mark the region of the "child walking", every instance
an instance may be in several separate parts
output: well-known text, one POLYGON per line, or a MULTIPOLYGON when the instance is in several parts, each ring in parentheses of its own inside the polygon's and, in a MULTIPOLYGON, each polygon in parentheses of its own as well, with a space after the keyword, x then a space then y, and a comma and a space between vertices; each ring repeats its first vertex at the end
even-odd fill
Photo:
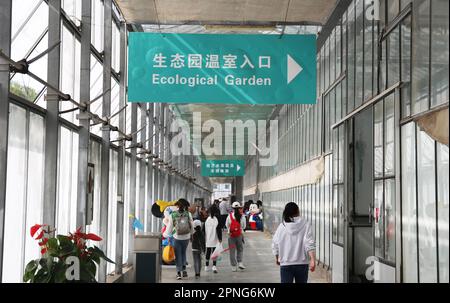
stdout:
MULTIPOLYGON (((216 204, 212 204, 209 209, 209 215, 205 223, 206 248, 206 261, 205 272, 209 271, 209 263, 211 255, 215 249, 218 244, 222 242, 222 228, 219 220, 220 216, 220 211, 216 204)), ((217 274, 217 260, 213 260, 213 264, 212 271, 217 274)))
POLYGON ((204 235, 202 231, 202 224, 200 220, 195 220, 194 223, 194 232, 192 236, 192 247, 194 266, 195 273, 195 277, 196 279, 200 278, 201 264, 201 256, 205 251, 205 239, 204 235))

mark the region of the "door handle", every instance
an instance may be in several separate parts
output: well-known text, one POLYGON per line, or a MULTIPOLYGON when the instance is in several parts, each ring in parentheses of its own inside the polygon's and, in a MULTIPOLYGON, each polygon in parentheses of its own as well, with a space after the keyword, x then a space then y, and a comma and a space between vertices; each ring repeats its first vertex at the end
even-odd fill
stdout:
POLYGON ((369 207, 369 223, 372 224, 373 220, 373 208, 371 204, 369 207))

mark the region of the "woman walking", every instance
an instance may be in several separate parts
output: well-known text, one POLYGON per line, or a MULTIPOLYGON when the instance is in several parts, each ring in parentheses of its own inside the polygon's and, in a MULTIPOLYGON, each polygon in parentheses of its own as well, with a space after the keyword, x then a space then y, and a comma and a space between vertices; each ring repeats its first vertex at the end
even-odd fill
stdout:
MULTIPOLYGON (((205 223, 206 252, 206 261, 205 272, 209 271, 209 263, 211 255, 214 250, 218 244, 222 242, 222 230, 220 222, 219 223, 220 213, 219 208, 214 204, 209 207, 209 215, 205 223)), ((213 260, 212 272, 217 273, 217 260, 213 260)))
POLYGON ((246 221, 245 216, 242 215, 241 211, 242 207, 239 201, 235 201, 237 202, 233 202, 232 207, 233 211, 229 214, 226 220, 226 225, 228 232, 229 237, 228 240, 230 256, 230 262, 232 267, 232 271, 235 272, 239 269, 243 270, 246 268, 243 263, 243 235, 243 231, 246 226, 246 221))
POLYGON ((310 223, 305 219, 300 216, 299 208, 296 203, 290 202, 285 207, 283 214, 283 221, 278 227, 273 238, 272 245, 273 252, 276 257, 276 262, 280 267, 281 283, 296 283, 307 283, 308 279, 308 270, 315 271, 315 242, 310 223))
POLYGON ((173 235, 174 241, 175 257, 177 274, 175 278, 181 281, 182 277, 187 278, 188 276, 186 269, 186 251, 192 234, 194 230, 194 226, 192 216, 188 209, 189 202, 184 199, 179 199, 175 205, 178 207, 178 210, 172 212, 169 218, 166 230, 163 236, 167 238, 173 235))

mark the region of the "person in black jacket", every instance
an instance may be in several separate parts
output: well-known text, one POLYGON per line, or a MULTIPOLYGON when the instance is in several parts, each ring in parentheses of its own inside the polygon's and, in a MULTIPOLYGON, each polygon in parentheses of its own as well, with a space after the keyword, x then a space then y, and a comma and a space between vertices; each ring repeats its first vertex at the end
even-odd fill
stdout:
POLYGON ((201 265, 201 256, 205 251, 206 250, 205 237, 202 231, 202 225, 200 220, 195 220, 194 223, 194 232, 192 236, 192 247, 194 266, 195 273, 195 277, 198 278, 200 277, 201 265))

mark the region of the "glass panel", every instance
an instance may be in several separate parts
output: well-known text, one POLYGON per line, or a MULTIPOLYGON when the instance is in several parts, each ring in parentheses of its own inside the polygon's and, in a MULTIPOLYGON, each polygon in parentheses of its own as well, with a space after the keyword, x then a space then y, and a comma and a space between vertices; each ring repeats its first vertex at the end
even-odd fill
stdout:
POLYGON ((395 179, 386 179, 385 182, 385 217, 385 257, 387 261, 395 262, 395 227, 396 229, 395 214, 396 210, 395 203, 395 179))
POLYGON ((92 0, 92 4, 91 33, 91 41, 93 45, 99 52, 103 52, 103 44, 104 24, 103 26, 104 20, 104 9, 102 0, 92 0))
MULTIPOLYGON (((70 31, 63 25, 61 47, 61 73, 60 71, 61 90, 65 93, 69 94, 74 100, 78 101, 80 92, 80 43, 70 31)), ((75 122, 77 111, 74 111, 60 116, 75 124, 75 122)), ((71 109, 75 107, 75 105, 69 102, 60 102, 60 111, 71 109)))
POLYGON ((394 175, 395 171, 395 126, 395 119, 394 108, 395 96, 396 95, 392 94, 386 98, 384 102, 385 104, 385 126, 384 128, 385 132, 384 136, 385 146, 385 160, 384 164, 385 166, 384 171, 386 176, 390 176, 394 175))
POLYGON ((419 265, 420 275, 419 273, 420 282, 437 282, 437 258, 436 253, 437 249, 436 240, 436 226, 435 175, 435 142, 424 132, 418 130, 418 161, 418 204, 419 242, 419 265))
POLYGON ((56 213, 56 226, 58 234, 67 234, 74 231, 76 228, 77 180, 78 147, 78 134, 76 134, 64 127, 60 127, 60 140, 58 166, 57 210, 56 213))
POLYGON ((363 21, 365 17, 364 4, 364 0, 356 0, 356 27, 355 50, 355 109, 362 104, 364 96, 363 97, 364 69, 364 58, 366 54, 364 52, 364 26, 363 21))
POLYGON ((383 177, 383 102, 379 102, 375 105, 374 116, 374 171, 375 177, 383 177))
POLYGON ((24 248, 22 239, 29 237, 29 233, 25 229, 25 220, 26 178, 26 159, 27 155, 26 146, 26 136, 27 132, 26 125, 26 111, 20 107, 10 104, 8 139, 7 172, 6 197, 4 231, 4 242, 8 248, 3 250, 3 263, 2 282, 21 282, 23 270, 23 254, 24 248))
MULTIPOLYGON (((400 47, 399 49, 400 43, 399 37, 400 35, 400 27, 398 27, 392 31, 387 39, 387 58, 386 62, 388 66, 387 87, 389 87, 397 83, 400 79, 400 47)), ((391 2, 397 2, 395 1, 388 1, 391 2)))
POLYGON ((376 181, 374 184, 374 210, 373 214, 374 218, 374 232, 375 256, 382 258, 384 258, 384 244, 383 246, 384 238, 383 240, 384 232, 384 220, 383 216, 384 212, 383 201, 383 181, 376 181))
POLYGON ((81 23, 81 5, 82 1, 76 0, 63 0, 61 5, 63 9, 71 21, 72 20, 78 27, 81 23))
POLYGON ((29 129, 28 156, 27 163, 28 164, 27 187, 26 193, 27 197, 27 203, 25 233, 24 237, 25 243, 25 265, 31 260, 38 258, 40 254, 39 247, 34 239, 30 237, 28 231, 32 225, 42 222, 43 218, 43 203, 44 159, 44 146, 45 142, 44 138, 45 132, 44 123, 44 119, 40 116, 30 112, 29 129))
MULTIPOLYGON (((108 224, 107 255, 111 260, 115 260, 116 254, 117 225, 117 192, 118 170, 118 152, 110 150, 110 155, 109 179, 108 220, 108 224)), ((114 264, 108 262, 107 267, 107 272, 110 273, 114 271, 114 264)))
POLYGON ((344 243, 344 218, 345 214, 344 201, 344 185, 340 185, 339 188, 339 207, 339 216, 338 221, 339 219, 338 236, 338 242, 342 244, 344 243))
POLYGON ((429 64, 430 54, 429 48, 430 44, 430 0, 421 0, 419 1, 415 1, 413 7, 413 41, 416 41, 413 44, 412 60, 413 68, 412 89, 413 111, 413 115, 427 110, 429 106, 428 102, 429 100, 429 76, 430 68, 429 64))
POLYGON ((431 54, 432 61, 431 70, 431 107, 449 102, 449 1, 443 0, 436 0, 432 2, 432 34, 431 39, 432 43, 431 54))
MULTIPOLYGON (((374 39, 373 35, 374 27, 374 22, 366 18, 364 21, 364 55, 364 101, 369 99, 373 94, 373 65, 374 59, 373 55, 374 39)), ((371 8, 373 4, 373 0, 365 0, 366 11, 371 8)))
POLYGON ((403 87, 401 89, 401 93, 402 117, 407 117, 411 115, 411 17, 408 17, 402 22, 401 27, 401 79, 403 83, 403 87))
POLYGON ((448 188, 449 182, 449 147, 438 143, 437 154, 437 165, 438 173, 437 171, 438 183, 438 224, 439 246, 439 282, 444 283, 449 283, 449 192, 448 188))
POLYGON ((409 123, 402 128, 402 153, 401 157, 402 161, 402 244, 403 248, 408 248, 402 250, 403 276, 403 282, 412 283, 416 283, 418 278, 417 273, 417 222, 416 171, 416 167, 415 163, 416 159, 415 147, 416 149, 415 130, 416 128, 414 123, 409 123))
POLYGON ((348 13, 348 47, 347 49, 348 53, 347 66, 348 64, 347 77, 347 95, 348 93, 347 100, 348 105, 347 110, 349 112, 353 110, 355 106, 355 89, 356 91, 355 84, 355 12, 354 3, 353 1, 349 8, 348 13))

